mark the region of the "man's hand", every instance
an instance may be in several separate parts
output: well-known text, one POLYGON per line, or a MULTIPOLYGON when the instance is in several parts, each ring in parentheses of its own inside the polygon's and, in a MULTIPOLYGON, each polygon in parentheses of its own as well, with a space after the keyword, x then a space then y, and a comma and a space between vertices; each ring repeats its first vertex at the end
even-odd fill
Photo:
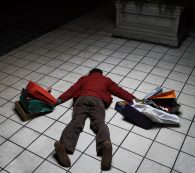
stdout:
POLYGON ((142 99, 135 98, 135 100, 134 98, 135 102, 142 103, 144 103, 144 100, 142 99))
POLYGON ((56 106, 62 103, 61 99, 57 99, 57 102, 55 106, 56 106))

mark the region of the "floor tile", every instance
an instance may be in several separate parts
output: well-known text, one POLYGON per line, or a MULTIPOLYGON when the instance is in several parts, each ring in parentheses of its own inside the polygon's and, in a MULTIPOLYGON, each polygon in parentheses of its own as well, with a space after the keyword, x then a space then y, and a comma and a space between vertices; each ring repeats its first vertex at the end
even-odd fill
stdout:
MULTIPOLYGON (((10 75, 6 77, 0 81, 2 85, 3 84, 9 86, 10 86, 19 80, 20 78, 10 75)), ((1 88, 1 90, 2 90, 2 89, 1 88)))
POLYGON ((62 92, 64 92, 68 89, 74 84, 66 81, 61 80, 59 81, 52 86, 52 88, 58 90, 62 92))
POLYGON ((38 69, 37 68, 36 72, 44 74, 48 74, 54 70, 56 68, 44 65, 42 66, 38 69))
POLYGON ((80 151, 84 151, 91 143, 95 138, 94 136, 88 134, 83 132, 84 133, 80 133, 80 134, 76 148, 76 149, 80 151))
POLYGON ((114 52, 111 56, 116 57, 121 59, 125 58, 128 54, 127 52, 123 52, 118 50, 114 52))
POLYGON ((195 122, 193 122, 188 133, 188 135, 193 136, 191 137, 195 137, 195 122))
POLYGON ((59 122, 55 122, 51 127, 44 132, 44 134, 56 140, 59 140, 63 131, 66 126, 65 124, 59 122))
POLYGON ((130 71, 132 69, 119 66, 117 66, 113 68, 111 72, 112 73, 117 74, 122 76, 126 76, 130 71))
POLYGON ((155 140, 156 141, 169 146, 179 150, 182 144, 185 137, 186 136, 182 134, 165 128, 161 128, 161 129, 157 136, 155 140))
POLYGON ((1 70, 3 72, 8 73, 6 74, 11 74, 18 70, 20 68, 12 65, 10 65, 6 67, 1 70))
POLYGON ((1 105, 0 114, 6 117, 9 117, 15 113, 14 108, 15 105, 11 102, 9 102, 5 103, 2 107, 1 105))
POLYGON ((18 155, 22 152, 23 149, 20 147, 12 143, 12 142, 7 141, 1 145, 0 150, 0 166, 3 167, 4 167, 10 162, 18 155))
POLYGON ((137 63, 137 62, 124 59, 124 60, 121 61, 119 65, 130 69, 135 67, 137 63))
POLYGON ((154 67, 151 72, 151 74, 158 75, 158 76, 167 77, 169 74, 170 72, 171 71, 163 68, 158 67, 154 67))
POLYGON ((80 65, 81 64, 87 60, 87 59, 83 57, 79 57, 79 55, 77 56, 75 56, 68 61, 68 62, 80 65))
POLYGON ((147 73, 151 71, 153 68, 153 66, 141 63, 138 63, 135 67, 134 69, 137 70, 144 72, 148 72, 147 73))
POLYGON ((174 63, 169 62, 161 60, 161 62, 160 60, 156 66, 159 67, 169 70, 172 70, 175 65, 174 63))
POLYGON ((194 173, 195 169, 195 157, 193 157, 184 153, 181 152, 179 155, 179 156, 175 164, 174 169, 174 170, 184 173, 194 173))
POLYGON ((19 145, 25 148, 30 144, 40 135, 39 133, 32 130, 28 128, 24 127, 21 129, 15 134, 10 138, 10 140, 19 145))
POLYGON ((160 60, 156 59, 146 56, 147 57, 145 57, 141 60, 141 64, 142 63, 155 66, 158 62, 160 60))
POLYGON ((14 76, 21 78, 23 78, 32 72, 32 71, 22 68, 18 70, 13 73, 14 76))
POLYGON ((96 53, 98 54, 95 54, 91 57, 89 58, 97 61, 101 61, 100 62, 104 60, 109 56, 101 54, 100 54, 96 53))
POLYGON ((187 82, 188 84, 195 85, 195 76, 190 76, 187 82))
POLYGON ((117 113, 112 119, 110 122, 110 124, 112 124, 119 127, 123 128, 127 130, 130 130, 133 126, 134 125, 125 120, 123 116, 119 113, 117 113))
POLYGON ((43 135, 42 135, 32 143, 27 149, 32 152, 44 158, 48 157, 54 149, 54 142, 55 142, 54 140, 43 135))
POLYGON ((113 157, 113 160, 112 165, 117 168, 125 172, 135 172, 139 165, 142 160, 142 157, 126 150, 125 149, 119 148, 113 157))
POLYGON ((121 147, 125 148, 133 152, 143 156, 145 155, 149 148, 152 143, 152 141, 151 140, 138 135, 134 133, 130 133, 126 138, 124 142, 122 143, 121 147))
POLYGON ((165 53, 168 49, 168 47, 166 46, 159 45, 155 45, 152 49, 152 51, 156 52, 165 53))
POLYGON ((81 75, 85 75, 89 73, 88 72, 92 69, 87 67, 81 66, 79 66, 72 71, 75 73, 77 73, 81 75))
POLYGON ((131 54, 128 55, 125 59, 133 61, 138 62, 143 59, 144 56, 131 53, 131 54))
MULTIPOLYGON (((96 141, 94 140, 90 146, 86 149, 85 154, 86 154, 100 161, 101 161, 102 157, 101 156, 97 156, 96 147, 96 141)), ((117 146, 113 144, 112 145, 112 154, 114 154, 117 148, 117 146)))
POLYGON ((86 61, 82 63, 82 65, 90 68, 94 68, 95 67, 99 64, 100 64, 100 62, 95 60, 89 59, 87 60, 86 61))
POLYGON ((183 89, 182 92, 183 93, 189 94, 190 95, 195 96, 195 86, 193 85, 186 84, 183 89))
MULTIPOLYGON (((4 79, 7 75, 8 76, 9 75, 0 71, 0 80, 4 79)), ((0 61, 0 63, 1 63, 1 62, 0 61)))
POLYGON ((25 65, 27 66, 24 66, 25 69, 32 70, 32 71, 36 70, 42 66, 42 64, 35 62, 30 62, 32 63, 25 65))
POLYGON ((149 52, 149 50, 136 48, 136 49, 132 51, 132 53, 137 55, 144 56, 149 52))
POLYGON ((37 131, 41 133, 45 131, 47 128, 51 126, 51 124, 55 121, 51 119, 43 116, 36 118, 30 121, 26 126, 33 129, 33 130, 37 131))
POLYGON ((170 79, 171 79, 182 82, 186 82, 187 78, 188 80, 188 75, 186 74, 173 71, 172 71, 168 77, 170 79))
POLYGON ((122 141, 123 141, 126 136, 128 132, 127 130, 124 130, 120 128, 110 124, 109 123, 108 127, 110 131, 110 135, 112 143, 118 145, 120 145, 122 141))
POLYGON ((194 118, 195 112, 195 108, 190 107, 185 105, 181 105, 179 110, 181 113, 181 115, 180 116, 187 119, 192 120, 194 118))
POLYGON ((62 173, 66 172, 62 169, 47 161, 44 161, 38 168, 35 172, 36 173, 44 173, 42 172, 52 173, 56 172, 58 173, 62 173))
POLYGON ((157 127, 153 127, 152 129, 146 130, 137 126, 134 126, 132 130, 132 132, 133 132, 140 135, 153 140, 156 136, 158 132, 160 129, 157 127))
POLYGON ((190 126, 191 122, 191 121, 181 118, 180 118, 179 122, 180 120, 180 124, 177 128, 177 126, 170 127, 172 126, 168 127, 170 126, 166 126, 170 129, 180 132, 184 134, 186 134, 190 126))
POLYGON ((173 71, 182 72, 180 73, 190 74, 192 71, 193 70, 192 67, 190 67, 182 65, 177 64, 174 68, 173 71))
POLYGON ((48 117, 55 119, 57 119, 65 113, 65 112, 69 109, 62 106, 58 105, 59 106, 55 107, 54 111, 46 115, 48 117))
POLYGON ((0 98, 0 106, 4 105, 7 101, 4 99, 0 98))
POLYGON ((152 161, 147 159, 144 159, 144 160, 141 165, 137 172, 138 173, 158 173, 156 172, 161 173, 169 173, 170 171, 170 169, 166 167, 152 161))
POLYGON ((6 138, 8 138, 18 131, 18 130, 23 126, 11 120, 7 119, 7 120, 3 122, 0 126, 1 136, 2 136, 6 138))
POLYGON ((28 151, 25 151, 20 155, 6 167, 6 170, 10 172, 10 173, 14 173, 18 172, 22 173, 33 172, 36 168, 36 167, 44 160, 39 157, 33 154, 28 151))
POLYGON ((77 79, 81 79, 79 78, 83 76, 80 74, 70 73, 66 75, 63 79, 63 80, 73 83, 75 83, 79 80, 77 79))
POLYGON ((68 74, 68 71, 63 70, 59 69, 57 69, 55 70, 48 74, 48 75, 56 78, 61 79, 68 74))
POLYGON ((14 88, 20 90, 22 90, 22 88, 26 88, 27 85, 29 81, 28 80, 20 79, 20 80, 16 82, 16 83, 11 86, 14 88))
POLYGON ((82 157, 75 163, 71 169, 70 168, 71 173, 79 173, 77 172, 84 173, 99 173, 101 171, 100 166, 100 162, 86 155, 82 155, 82 157))
POLYGON ((33 72, 31 73, 25 77, 26 80, 30 80, 34 82, 36 82, 40 79, 44 77, 44 75, 40 73, 33 72))
POLYGON ((193 138, 189 136, 187 136, 183 145, 182 149, 181 150, 186 153, 191 155, 195 156, 195 138, 193 138))
POLYGON ((187 94, 181 93, 179 96, 177 101, 179 101, 177 102, 188 106, 195 107, 194 103, 195 101, 195 97, 187 94))
POLYGON ((118 84, 118 83, 125 77, 117 74, 109 73, 106 75, 106 76, 110 78, 116 83, 118 84))
POLYGON ((150 84, 151 83, 142 82, 137 89, 139 91, 143 92, 147 94, 151 92, 153 90, 158 87, 158 85, 150 84))
POLYGON ((149 74, 145 79, 144 81, 146 82, 160 86, 162 85, 162 84, 165 80, 165 78, 151 74, 149 74))
POLYGON ((168 147, 164 145, 154 142, 151 147, 149 151, 146 156, 148 158, 162 164, 171 168, 173 165, 175 160, 178 153, 178 151, 174 149, 168 147))
POLYGON ((9 87, 8 88, 4 90, 0 93, 0 97, 4 99, 9 100, 13 98, 20 93, 20 91, 16 89, 9 87))
POLYGON ((108 63, 103 63, 105 62, 101 63, 96 67, 100 69, 101 69, 106 72, 108 72, 112 70, 112 69, 116 66, 108 63))
POLYGON ((136 89, 139 85, 141 82, 141 81, 134 79, 128 78, 124 78, 120 83, 120 85, 133 89, 136 89))
POLYGON ((181 91, 185 83, 173 80, 169 79, 166 79, 166 80, 162 86, 168 88, 172 90, 181 91))
MULTIPOLYGON (((61 168, 64 169, 68 170, 70 168, 66 168, 60 165, 59 164, 56 158, 56 154, 55 151, 51 153, 51 155, 46 159, 49 161, 61 168)), ((73 155, 68 155, 71 161, 71 165, 73 165, 76 160, 77 162, 77 160, 80 156, 82 153, 76 150, 75 151, 73 155)))
POLYGON ((179 56, 175 56, 167 54, 165 54, 162 59, 162 60, 174 63, 177 63, 180 58, 179 56))
POLYGON ((56 83, 59 79, 53 77, 47 76, 44 77, 37 82, 39 84, 44 86, 49 87, 56 83))
POLYGON ((147 75, 147 73, 135 70, 133 70, 126 76, 128 77, 142 81, 147 75))

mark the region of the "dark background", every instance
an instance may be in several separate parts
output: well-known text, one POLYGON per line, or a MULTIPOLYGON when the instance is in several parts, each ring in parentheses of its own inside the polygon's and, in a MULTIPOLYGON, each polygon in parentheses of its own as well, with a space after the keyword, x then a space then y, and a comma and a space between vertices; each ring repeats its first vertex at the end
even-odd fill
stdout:
POLYGON ((60 26, 65 24, 70 21, 100 6, 110 0, 69 0, 71 1, 65 0, 1 0, 0 3, 0 56, 28 42, 46 33, 51 31, 60 26))

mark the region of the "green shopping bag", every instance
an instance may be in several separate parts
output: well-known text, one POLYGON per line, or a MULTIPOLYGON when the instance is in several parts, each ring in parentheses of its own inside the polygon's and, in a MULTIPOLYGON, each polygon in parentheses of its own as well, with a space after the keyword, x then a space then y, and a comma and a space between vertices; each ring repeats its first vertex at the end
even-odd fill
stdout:
POLYGON ((46 114, 52 112, 54 110, 54 106, 39 100, 35 99, 29 98, 27 93, 25 89, 22 89, 22 91, 20 97, 20 102, 23 108, 29 113, 35 113, 46 114))

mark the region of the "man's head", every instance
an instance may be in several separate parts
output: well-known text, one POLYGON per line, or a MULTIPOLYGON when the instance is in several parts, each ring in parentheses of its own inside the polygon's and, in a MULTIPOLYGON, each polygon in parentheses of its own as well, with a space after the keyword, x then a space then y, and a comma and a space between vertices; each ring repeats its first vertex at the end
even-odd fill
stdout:
POLYGON ((89 74, 96 72, 103 74, 103 71, 97 68, 93 68, 93 69, 89 71, 89 74))

